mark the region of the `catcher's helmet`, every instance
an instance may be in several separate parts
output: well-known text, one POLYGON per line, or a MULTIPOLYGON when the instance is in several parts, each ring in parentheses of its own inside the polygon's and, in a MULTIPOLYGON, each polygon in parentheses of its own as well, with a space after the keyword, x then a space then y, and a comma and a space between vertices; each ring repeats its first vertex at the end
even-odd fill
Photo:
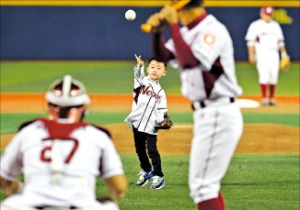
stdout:
POLYGON ((69 75, 65 75, 62 79, 57 80, 50 86, 49 90, 46 94, 45 97, 48 102, 52 104, 56 105, 60 107, 69 107, 80 106, 85 105, 90 103, 90 99, 86 92, 85 88, 83 84, 77 80, 76 80, 69 75))

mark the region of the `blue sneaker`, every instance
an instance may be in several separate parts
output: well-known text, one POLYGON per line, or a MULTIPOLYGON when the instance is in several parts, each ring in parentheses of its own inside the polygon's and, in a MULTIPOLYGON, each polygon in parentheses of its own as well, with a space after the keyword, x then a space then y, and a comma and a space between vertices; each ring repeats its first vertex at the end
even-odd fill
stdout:
POLYGON ((146 172, 142 170, 137 174, 140 176, 139 179, 136 184, 138 186, 144 186, 152 179, 153 175, 152 171, 148 172, 146 172))
POLYGON ((161 189, 165 187, 165 185, 164 178, 159 176, 154 176, 152 179, 153 181, 150 187, 150 189, 161 189))

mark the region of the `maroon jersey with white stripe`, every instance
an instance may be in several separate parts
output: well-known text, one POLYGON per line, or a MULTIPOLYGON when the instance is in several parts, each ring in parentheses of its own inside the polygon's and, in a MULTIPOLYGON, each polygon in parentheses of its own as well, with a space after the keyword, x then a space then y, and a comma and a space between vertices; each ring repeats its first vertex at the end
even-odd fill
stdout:
MULTIPOLYGON (((230 35, 225 26, 221 23, 212 15, 208 15, 191 29, 183 27, 179 30, 184 40, 191 49, 194 56, 200 61, 199 65, 191 68, 187 67, 181 71, 181 78, 182 86, 181 90, 183 95, 192 101, 196 101, 208 99, 214 99, 225 96, 234 98, 242 93, 242 90, 237 83, 235 72, 234 53, 232 41, 230 35)), ((166 47, 177 57, 175 48, 172 38, 166 43, 166 47)), ((175 58, 169 62, 173 67, 178 68, 179 66, 179 61, 175 58)))

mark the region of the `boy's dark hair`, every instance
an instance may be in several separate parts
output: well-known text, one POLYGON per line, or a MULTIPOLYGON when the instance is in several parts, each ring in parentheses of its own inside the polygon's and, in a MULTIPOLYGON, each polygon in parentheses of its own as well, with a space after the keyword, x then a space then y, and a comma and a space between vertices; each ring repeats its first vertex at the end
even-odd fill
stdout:
POLYGON ((151 57, 148 62, 149 65, 152 60, 153 60, 164 63, 164 66, 167 71, 167 62, 163 61, 160 59, 154 58, 156 57, 151 57))

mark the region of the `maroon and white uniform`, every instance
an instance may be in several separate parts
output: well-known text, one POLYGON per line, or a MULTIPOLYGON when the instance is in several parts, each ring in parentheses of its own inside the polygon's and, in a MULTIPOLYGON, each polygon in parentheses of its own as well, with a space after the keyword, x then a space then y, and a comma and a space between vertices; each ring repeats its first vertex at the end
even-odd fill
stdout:
POLYGON ((114 203, 106 205, 96 202, 95 193, 96 176, 105 179, 124 173, 121 161, 114 146, 109 133, 105 130, 91 124, 82 122, 70 123, 65 119, 56 121, 45 119, 37 119, 23 125, 7 147, 4 153, 1 157, 1 166, 0 175, 6 179, 11 180, 16 179, 19 174, 23 171, 25 182, 25 186, 22 194, 9 196, 1 205, 1 209, 37 209, 34 207, 47 206, 55 206, 55 209, 70 209, 71 206, 84 210, 119 209, 114 203))
POLYGON ((131 127, 135 127, 138 131, 149 134, 153 135, 157 135, 158 131, 154 126, 158 123, 162 122, 163 120, 164 113, 168 111, 167 108, 167 101, 165 92, 160 85, 159 81, 155 81, 151 80, 149 76, 145 76, 144 69, 144 65, 140 68, 134 66, 134 100, 132 106, 132 111, 125 120, 129 125, 131 127))
POLYGON ((258 19, 250 24, 245 38, 247 42, 247 47, 251 46, 255 47, 256 63, 259 76, 259 84, 277 84, 278 80, 279 68, 279 64, 280 60, 279 51, 280 47, 285 46, 284 42, 284 38, 282 30, 280 26, 276 21, 272 20, 269 23, 261 19, 258 19))
POLYGON ((193 115, 194 123, 193 138, 191 148, 189 172, 189 180, 190 194, 195 203, 217 198, 220 190, 220 183, 227 169, 235 149, 241 136, 243 127, 243 122, 241 112, 235 101, 236 97, 243 93, 237 82, 235 71, 233 44, 229 33, 224 25, 211 15, 204 14, 191 23, 186 27, 179 28, 178 24, 170 24, 171 39, 164 45, 162 34, 153 34, 153 44, 154 54, 159 57, 169 60, 172 66, 180 69, 180 75, 182 86, 181 90, 183 95, 191 101, 194 109, 193 115))

